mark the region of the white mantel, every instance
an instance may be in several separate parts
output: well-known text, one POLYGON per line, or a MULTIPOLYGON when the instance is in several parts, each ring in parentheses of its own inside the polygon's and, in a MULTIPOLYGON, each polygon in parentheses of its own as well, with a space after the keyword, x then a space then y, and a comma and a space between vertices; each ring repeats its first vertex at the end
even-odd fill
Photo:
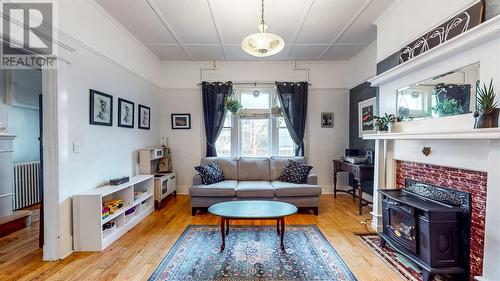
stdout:
MULTIPOLYGON (((489 281, 500 280, 500 231, 500 205, 498 201, 500 197, 500 129, 473 129, 474 120, 471 113, 458 116, 396 123, 394 133, 366 134, 363 139, 375 140, 375 165, 373 217, 372 228, 381 231, 381 204, 377 189, 388 188, 396 188, 396 161, 398 160, 488 172, 484 262, 482 280, 489 281), (421 152, 424 146, 431 147, 431 154, 427 157, 421 152)), ((379 87, 379 114, 388 113, 396 114, 396 97, 397 89, 474 63, 480 62, 480 81, 487 81, 493 79, 498 94, 500 90, 500 57, 498 51, 500 47, 500 15, 486 22, 413 59, 369 80, 374 85, 379 87)))
POLYGON ((362 139, 371 140, 471 140, 475 139, 479 140, 494 139, 500 139, 500 128, 488 128, 486 129, 475 129, 461 130, 445 131, 447 130, 439 131, 432 131, 410 132, 383 133, 373 134, 365 134, 362 139))

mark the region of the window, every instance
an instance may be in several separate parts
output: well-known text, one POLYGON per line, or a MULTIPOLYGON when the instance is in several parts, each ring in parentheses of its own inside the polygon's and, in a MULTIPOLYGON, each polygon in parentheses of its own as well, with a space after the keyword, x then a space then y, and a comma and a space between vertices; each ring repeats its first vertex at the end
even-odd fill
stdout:
POLYGON ((235 88, 235 94, 242 104, 243 108, 238 116, 233 116, 227 114, 223 129, 216 143, 217 152, 218 156, 248 156, 252 157, 277 155, 282 156, 294 156, 296 146, 293 142, 283 119, 271 116, 271 108, 279 104, 277 95, 274 88, 235 88))
POLYGON ((231 156, 232 155, 231 148, 231 144, 232 122, 232 115, 229 111, 228 113, 227 111, 224 123, 223 128, 216 143, 216 149, 218 156, 227 157, 231 156))

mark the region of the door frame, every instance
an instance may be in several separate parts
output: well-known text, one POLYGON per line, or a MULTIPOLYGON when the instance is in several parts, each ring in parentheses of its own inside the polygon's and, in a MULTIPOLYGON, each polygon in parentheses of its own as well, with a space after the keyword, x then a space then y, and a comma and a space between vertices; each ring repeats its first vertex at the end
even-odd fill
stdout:
POLYGON ((57 69, 42 69, 42 81, 43 133, 43 153, 44 165, 43 174, 44 182, 43 187, 44 217, 43 219, 44 223, 43 232, 44 237, 43 254, 43 260, 48 261, 60 260, 59 245, 59 162, 58 139, 58 118, 57 69))

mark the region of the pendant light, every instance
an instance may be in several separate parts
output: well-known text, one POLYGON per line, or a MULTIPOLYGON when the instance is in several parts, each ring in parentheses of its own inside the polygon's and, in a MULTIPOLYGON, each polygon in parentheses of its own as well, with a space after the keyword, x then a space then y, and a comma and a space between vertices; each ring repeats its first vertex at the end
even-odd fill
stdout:
POLYGON ((262 0, 261 5, 261 21, 258 27, 259 32, 249 35, 242 40, 241 44, 241 48, 247 53, 253 56, 258 57, 266 57, 274 55, 278 53, 283 50, 285 44, 283 39, 280 36, 267 32, 268 27, 265 23, 264 16, 264 0, 262 0))

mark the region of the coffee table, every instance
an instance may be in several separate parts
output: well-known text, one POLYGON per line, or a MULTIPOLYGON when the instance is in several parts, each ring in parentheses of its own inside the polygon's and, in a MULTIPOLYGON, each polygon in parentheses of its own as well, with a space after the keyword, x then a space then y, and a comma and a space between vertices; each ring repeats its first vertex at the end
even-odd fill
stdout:
POLYGON ((260 219, 265 220, 272 219, 272 220, 276 219, 277 223, 277 232, 280 237, 280 245, 282 250, 285 250, 284 244, 285 224, 285 217, 295 214, 298 210, 297 207, 289 203, 273 201, 230 201, 228 202, 218 203, 211 206, 208 210, 211 214, 222 217, 220 225, 222 240, 221 251, 223 251, 225 247, 225 236, 229 234, 229 221, 234 219, 239 220, 255 220, 260 219))

